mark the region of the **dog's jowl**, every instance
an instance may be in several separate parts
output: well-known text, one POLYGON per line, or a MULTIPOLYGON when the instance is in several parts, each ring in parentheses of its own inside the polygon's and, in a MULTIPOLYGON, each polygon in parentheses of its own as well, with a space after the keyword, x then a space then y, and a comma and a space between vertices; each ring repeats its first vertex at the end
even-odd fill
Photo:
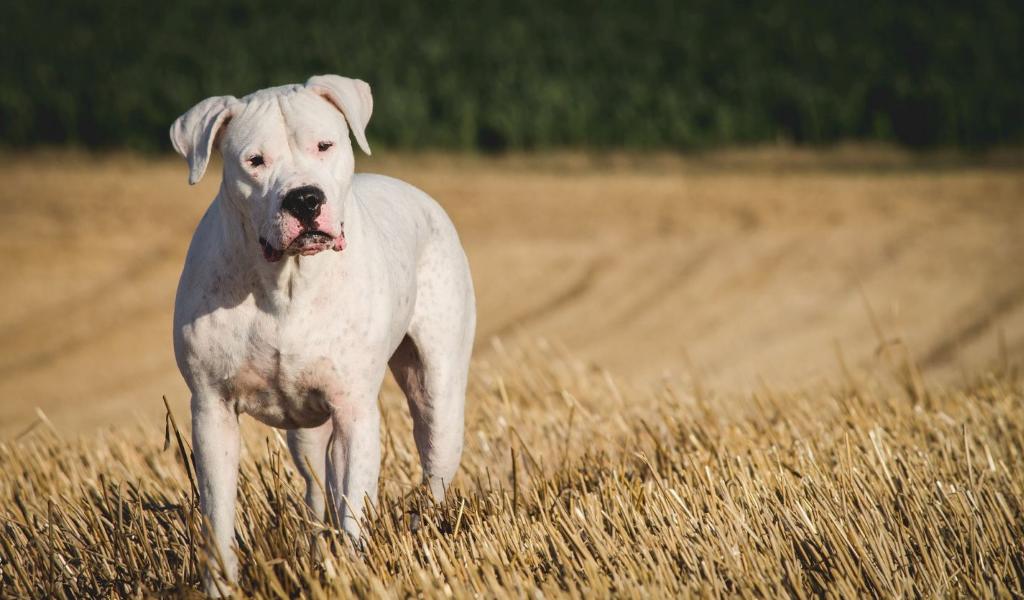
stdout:
POLYGON ((466 257, 451 221, 435 201, 409 184, 385 176, 355 173, 350 133, 364 153, 371 153, 364 134, 374 105, 369 85, 359 80, 329 75, 312 77, 304 84, 265 89, 241 98, 222 96, 205 99, 176 120, 170 132, 175 149, 187 159, 191 184, 201 180, 215 146, 223 156, 222 184, 192 238, 177 292, 174 321, 174 347, 179 368, 190 389, 194 449, 202 511, 206 524, 206 550, 225 567, 209 571, 204 584, 212 595, 237 578, 238 563, 233 544, 239 457, 239 415, 247 414, 271 426, 288 429, 288 445, 307 486, 306 499, 313 517, 323 519, 330 508, 353 539, 358 540, 366 501, 376 499, 380 455, 378 391, 389 367, 409 400, 425 480, 436 500, 441 500, 458 467, 462 449, 466 380, 475 327, 474 293, 466 257))

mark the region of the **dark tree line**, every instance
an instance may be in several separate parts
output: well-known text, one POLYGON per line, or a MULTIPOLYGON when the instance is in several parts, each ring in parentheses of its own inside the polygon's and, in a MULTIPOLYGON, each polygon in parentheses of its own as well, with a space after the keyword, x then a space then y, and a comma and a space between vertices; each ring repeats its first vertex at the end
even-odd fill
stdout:
POLYGON ((645 148, 691 148, 784 139, 800 143, 824 143, 844 139, 896 141, 911 146, 952 145, 975 147, 1024 140, 1024 2, 1017 0, 894 2, 655 0, 650 1, 454 0, 447 2, 289 0, 140 2, 136 0, 34 0, 7 3, 0 19, 0 144, 16 147, 70 143, 90 147, 168 148, 166 131, 171 120, 201 98, 215 94, 241 94, 270 85, 304 80, 311 74, 327 72, 358 76, 370 82, 375 91, 375 117, 368 132, 372 143, 411 148, 428 147, 493 150, 569 146, 645 148))

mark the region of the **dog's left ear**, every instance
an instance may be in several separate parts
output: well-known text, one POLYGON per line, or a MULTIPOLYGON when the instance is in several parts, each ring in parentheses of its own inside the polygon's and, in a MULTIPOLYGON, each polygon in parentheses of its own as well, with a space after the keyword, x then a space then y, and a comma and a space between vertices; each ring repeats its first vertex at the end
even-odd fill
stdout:
POLYGON ((343 77, 336 75, 320 75, 309 78, 305 84, 307 88, 322 96, 343 113, 359 146, 369 156, 371 152, 365 136, 365 129, 370 119, 373 108, 373 101, 370 86, 362 80, 343 77))
POLYGON ((176 151, 187 159, 189 167, 189 183, 194 185, 201 179, 206 170, 212 151, 218 133, 231 117, 231 107, 238 102, 234 96, 217 96, 203 100, 177 119, 172 125, 169 133, 172 144, 176 151))

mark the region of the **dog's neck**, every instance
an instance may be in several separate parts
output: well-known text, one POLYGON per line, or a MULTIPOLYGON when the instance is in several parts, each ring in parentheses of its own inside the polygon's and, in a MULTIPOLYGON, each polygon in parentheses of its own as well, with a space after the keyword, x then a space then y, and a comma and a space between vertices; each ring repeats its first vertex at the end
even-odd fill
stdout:
POLYGON ((311 256, 285 255, 280 261, 268 262, 262 254, 257 234, 246 219, 239 219, 236 207, 231 205, 231 200, 222 187, 220 198, 221 221, 224 225, 225 247, 231 248, 233 268, 248 271, 253 293, 268 311, 280 314, 288 311, 296 302, 316 294, 318 290, 343 274, 346 266, 352 262, 348 256, 354 251, 351 247, 353 240, 358 242, 360 215, 358 203, 354 201, 351 192, 346 200, 344 234, 350 247, 340 252, 326 250, 311 256))

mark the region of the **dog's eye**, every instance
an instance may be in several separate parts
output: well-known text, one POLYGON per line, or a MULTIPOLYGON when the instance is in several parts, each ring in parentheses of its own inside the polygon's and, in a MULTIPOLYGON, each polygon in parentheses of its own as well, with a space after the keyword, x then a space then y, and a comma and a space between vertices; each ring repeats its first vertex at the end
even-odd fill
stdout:
POLYGON ((265 162, 264 158, 261 154, 256 154, 249 157, 246 161, 253 167, 257 167, 262 166, 265 162))
POLYGON ((320 141, 317 146, 319 152, 324 152, 331 148, 335 143, 328 141, 320 141))

